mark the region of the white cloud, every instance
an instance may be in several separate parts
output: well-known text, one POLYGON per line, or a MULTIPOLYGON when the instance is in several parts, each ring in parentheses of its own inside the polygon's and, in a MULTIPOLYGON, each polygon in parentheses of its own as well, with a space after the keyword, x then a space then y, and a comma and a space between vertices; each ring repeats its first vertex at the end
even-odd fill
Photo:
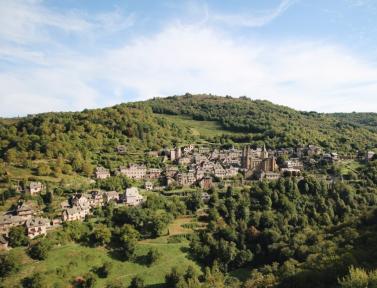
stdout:
MULTIPOLYGON (((252 98, 267 99, 273 102, 304 110, 333 111, 377 111, 377 67, 370 63, 364 61, 342 47, 328 42, 295 40, 280 42, 261 40, 240 40, 226 33, 202 25, 190 27, 174 24, 153 35, 146 37, 140 36, 124 43, 121 47, 101 49, 93 55, 82 51, 74 51, 65 46, 52 53, 46 53, 36 50, 28 50, 22 46, 18 49, 9 44, 5 45, 0 41, 0 59, 10 58, 32 62, 36 65, 14 67, 8 70, 0 66, 0 116, 22 115, 53 110, 58 111, 78 110, 115 104, 126 100, 130 101, 190 92, 237 96, 246 95, 252 98)), ((111 16, 95 22, 107 28, 99 31, 110 31, 117 26, 112 24, 111 16)), ((116 20, 121 22, 125 19, 121 17, 116 20)))
POLYGON ((55 37, 55 32, 62 32, 68 35, 75 34, 80 35, 80 37, 84 37, 89 34, 93 36, 120 31, 129 28, 134 24, 135 18, 133 14, 126 16, 122 14, 120 10, 116 8, 108 12, 93 14, 88 14, 82 11, 75 10, 63 11, 57 11, 46 7, 42 1, 34 0, 24 0, 26 1, 14 0, 10 1, 4 0, 0 0, 0 44, 6 43, 10 43, 22 45, 28 45, 38 43, 52 42, 55 37))
POLYGON ((258 27, 264 26, 272 21, 281 15, 289 9, 297 0, 282 0, 279 5, 275 8, 270 10, 264 11, 251 11, 246 14, 245 12, 234 14, 226 14, 215 12, 211 17, 213 20, 225 23, 225 24, 233 26, 258 27))

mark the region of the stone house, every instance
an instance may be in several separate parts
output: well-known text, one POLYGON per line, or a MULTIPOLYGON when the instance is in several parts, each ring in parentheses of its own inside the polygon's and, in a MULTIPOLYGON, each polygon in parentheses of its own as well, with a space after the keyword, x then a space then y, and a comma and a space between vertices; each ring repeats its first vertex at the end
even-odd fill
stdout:
POLYGON ((214 163, 209 161, 206 161, 201 164, 201 168, 205 171, 209 173, 213 172, 213 170, 215 166, 215 164, 214 163))
POLYGON ((210 148, 205 146, 202 146, 198 148, 198 152, 201 154, 209 154, 210 152, 210 148))
POLYGON ((213 172, 215 176, 221 179, 225 178, 226 176, 226 170, 219 164, 217 164, 214 168, 213 172))
POLYGON ((190 186, 196 182, 196 178, 194 174, 192 173, 178 173, 176 176, 176 180, 178 185, 183 186, 190 186))
POLYGON ((88 210, 83 210, 76 206, 75 206, 71 208, 67 208, 67 209, 63 211, 62 216, 63 221, 72 221, 81 220, 85 219, 86 215, 88 215, 88 210))
POLYGON ((89 199, 91 196, 87 194, 77 194, 73 197, 72 202, 72 206, 75 206, 83 210, 87 210, 89 214, 90 207, 91 207, 89 199))
POLYGON ((194 158, 194 162, 197 164, 200 164, 206 161, 208 161, 208 158, 206 156, 199 154, 195 154, 193 158, 194 158))
POLYGON ((119 193, 115 191, 107 191, 103 193, 105 203, 109 203, 110 201, 119 202, 119 193))
POLYGON ((105 179, 109 177, 110 177, 110 173, 109 169, 107 169, 103 167, 96 167, 95 176, 98 179, 105 179))
POLYGON ((226 177, 230 178, 233 177, 237 176, 239 169, 236 167, 230 166, 232 167, 227 168, 226 171, 226 177))
POLYGON ((126 205, 131 206, 136 206, 140 205, 143 201, 143 196, 139 194, 139 192, 137 188, 135 187, 130 187, 132 188, 127 188, 124 194, 124 201, 126 205))
POLYGON ((292 158, 284 162, 284 168, 288 168, 302 170, 304 167, 303 162, 298 158, 292 158))
POLYGON ((208 176, 205 177, 201 179, 203 180, 200 180, 199 184, 202 189, 206 190, 210 189, 213 185, 212 181, 212 177, 208 176))
POLYGON ((281 174, 284 176, 297 176, 301 175, 301 170, 293 168, 282 168, 281 170, 281 174))
POLYGON ((264 179, 271 180, 275 180, 279 179, 281 175, 280 174, 280 173, 273 172, 271 171, 264 172, 263 170, 260 174, 260 180, 264 179))
POLYGON ((308 145, 306 152, 307 156, 311 157, 321 155, 322 153, 322 148, 318 146, 312 145, 308 145))
POLYGON ((162 170, 158 168, 149 168, 147 172, 147 178, 152 179, 158 179, 161 175, 162 170))
POLYGON ((190 157, 182 157, 178 159, 178 164, 184 166, 190 164, 191 161, 190 157))
POLYGON ((16 214, 19 216, 24 218, 25 219, 31 218, 35 213, 34 208, 31 203, 22 202, 20 205, 19 203, 16 209, 16 214))
POLYGON ((145 178, 147 173, 147 169, 145 165, 130 164, 129 167, 120 167, 120 171, 119 172, 124 175, 131 179, 141 179, 145 178))
POLYGON ((88 191, 90 192, 86 195, 90 196, 88 197, 89 205, 92 207, 98 207, 103 205, 104 199, 103 192, 99 190, 91 190, 93 191, 88 191))
POLYGON ((7 214, 5 215, 0 216, 0 235, 3 234, 8 235, 9 229, 13 227, 22 225, 24 224, 26 220, 24 217, 20 216, 15 216, 7 214))
POLYGON ((147 152, 147 155, 150 157, 158 157, 159 156, 159 152, 157 151, 151 151, 147 152))
POLYGON ((204 172, 206 171, 200 168, 198 168, 197 170, 196 168, 195 176, 197 181, 201 180, 205 175, 206 173, 204 172))
POLYGON ((165 173, 166 177, 175 177, 175 176, 178 172, 179 170, 177 166, 171 166, 166 168, 165 173))
POLYGON ((43 191, 44 187, 44 185, 40 182, 36 182, 32 181, 34 182, 30 182, 29 187, 27 190, 31 196, 33 196, 37 195, 43 191))
POLYGON ((27 231, 27 236, 31 239, 41 235, 45 235, 47 234, 47 230, 50 225, 50 221, 48 219, 36 217, 34 218, 28 219, 25 224, 27 231))

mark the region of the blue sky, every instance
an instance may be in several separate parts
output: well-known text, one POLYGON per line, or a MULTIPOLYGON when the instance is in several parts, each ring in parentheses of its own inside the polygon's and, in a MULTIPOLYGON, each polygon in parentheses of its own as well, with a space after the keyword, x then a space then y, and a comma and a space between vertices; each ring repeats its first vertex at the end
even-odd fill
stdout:
POLYGON ((15 116, 48 111, 72 111, 112 105, 122 102, 141 100, 157 96, 191 93, 209 93, 221 95, 247 96, 253 99, 265 99, 301 110, 313 110, 323 112, 350 111, 377 112, 377 2, 373 0, 294 0, 214 1, 210 0, 154 1, 144 0, 120 1, 68 0, 64 1, 18 0, 0 0, 0 116, 15 116))

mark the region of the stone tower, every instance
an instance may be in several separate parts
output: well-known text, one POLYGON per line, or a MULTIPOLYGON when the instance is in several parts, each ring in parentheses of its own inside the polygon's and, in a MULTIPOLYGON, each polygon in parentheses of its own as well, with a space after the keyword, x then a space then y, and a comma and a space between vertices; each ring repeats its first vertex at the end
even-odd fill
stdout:
POLYGON ((263 149, 261 153, 261 158, 264 159, 268 158, 269 155, 267 150, 266 149, 265 143, 263 146, 263 149))

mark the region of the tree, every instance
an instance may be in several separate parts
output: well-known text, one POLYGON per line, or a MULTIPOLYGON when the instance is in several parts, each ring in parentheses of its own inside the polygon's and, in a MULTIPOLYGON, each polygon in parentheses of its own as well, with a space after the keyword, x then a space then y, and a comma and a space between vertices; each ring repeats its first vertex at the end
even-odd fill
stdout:
POLYGON ((38 272, 33 275, 24 279, 23 278, 22 284, 24 288, 42 288, 49 287, 49 280, 41 273, 38 272))
POLYGON ((158 260, 161 256, 161 253, 155 248, 150 248, 146 256, 146 260, 148 265, 151 265, 158 261, 158 260))
POLYGON ((101 246, 105 245, 109 243, 111 239, 111 231, 106 225, 102 224, 98 224, 94 229, 91 235, 91 238, 94 244, 97 245, 101 246))
POLYGON ((13 273, 17 272, 20 268, 21 263, 20 262, 20 258, 15 255, 14 253, 9 252, 5 254, 0 254, 0 277, 5 277, 13 273))
POLYGON ((53 200, 53 193, 50 191, 48 191, 44 197, 44 199, 43 199, 45 204, 48 205, 52 204, 53 200))
POLYGON ((145 286, 144 281, 140 276, 136 276, 132 278, 129 288, 144 288, 145 286))
POLYGON ((99 277, 104 278, 108 277, 113 267, 113 263, 111 262, 105 262, 104 264, 97 269, 97 271, 96 271, 99 277))
POLYGON ((51 243, 46 239, 43 239, 38 242, 30 247, 29 252, 30 257, 37 260, 44 260, 47 258, 48 254, 52 247, 51 243))
POLYGON ((82 283, 84 288, 91 288, 95 287, 95 285, 97 281, 97 276, 90 272, 84 275, 84 282, 82 283))
POLYGON ((7 151, 5 155, 5 158, 8 163, 14 163, 17 159, 17 152, 15 148, 12 148, 8 150, 7 151))
POLYGON ((71 164, 74 171, 79 172, 83 171, 82 170, 83 165, 84 161, 81 153, 79 152, 81 151, 76 151, 75 155, 73 156, 71 164))
POLYGON ((175 267, 174 267, 170 270, 172 271, 165 276, 165 281, 166 287, 176 288, 179 282, 183 280, 183 274, 179 272, 177 268, 175 267))
POLYGON ((114 243, 117 250, 119 251, 122 258, 126 259, 130 259, 134 254, 136 248, 137 240, 138 240, 140 235, 138 231, 131 225, 127 224, 123 225, 118 231, 115 231, 115 243, 114 243))
POLYGON ((51 174, 51 170, 49 166, 45 163, 41 163, 40 165, 39 163, 37 170, 37 174, 40 176, 47 176, 51 174))
POLYGON ((84 161, 82 165, 82 172, 83 172, 85 176, 89 177, 92 176, 94 170, 94 166, 89 162, 91 161, 84 161))
POLYGON ((196 192, 191 193, 187 199, 186 198, 186 203, 187 209, 193 212, 197 211, 197 210, 203 206, 203 202, 201 193, 198 191, 194 191, 196 192))
POLYGON ((8 239, 9 245, 12 247, 26 246, 29 244, 29 240, 27 236, 26 237, 25 228, 22 226, 18 226, 16 227, 12 227, 9 232, 8 239))
POLYGON ((363 269, 359 268, 354 268, 352 265, 349 269, 349 274, 344 277, 338 280, 339 285, 343 288, 358 288, 373 287, 377 287, 377 270, 375 270, 369 273, 363 269))

